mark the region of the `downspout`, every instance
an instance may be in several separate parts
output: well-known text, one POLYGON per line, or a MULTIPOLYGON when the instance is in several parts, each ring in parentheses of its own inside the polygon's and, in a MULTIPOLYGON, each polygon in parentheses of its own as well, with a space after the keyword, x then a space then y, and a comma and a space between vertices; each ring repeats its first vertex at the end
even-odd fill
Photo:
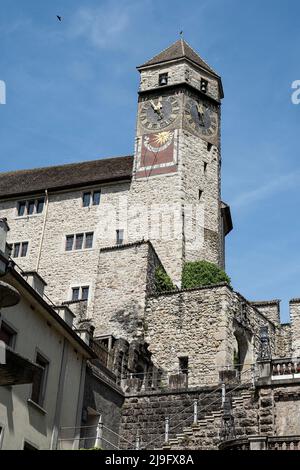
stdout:
POLYGON ((57 448, 59 433, 59 428, 61 416, 61 411, 64 394, 64 388, 65 376, 68 354, 68 342, 66 338, 64 338, 63 350, 62 353, 61 364, 56 401, 55 413, 54 418, 50 450, 56 450, 57 448))
POLYGON ((38 272, 40 262, 42 247, 44 236, 46 223, 48 210, 49 201, 48 192, 46 188, 45 193, 45 212, 42 230, 40 241, 38 254, 37 259, 36 268, 36 272, 38 272))
POLYGON ((76 426, 73 444, 73 449, 78 449, 79 447, 79 443, 81 430, 82 416, 83 403, 84 395, 85 384, 86 374, 86 361, 84 357, 82 357, 81 371, 80 380, 80 384, 78 398, 77 406, 76 421, 76 426))

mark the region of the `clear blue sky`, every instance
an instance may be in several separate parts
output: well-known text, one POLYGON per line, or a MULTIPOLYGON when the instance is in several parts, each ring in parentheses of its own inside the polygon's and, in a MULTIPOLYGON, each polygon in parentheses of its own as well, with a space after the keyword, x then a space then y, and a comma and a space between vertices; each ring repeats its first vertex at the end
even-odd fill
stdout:
POLYGON ((231 204, 234 228, 227 241, 227 270, 236 289, 251 300, 282 298, 282 320, 288 321, 288 298, 300 296, 300 217, 300 187, 299 136, 300 107, 291 103, 291 83, 300 78, 299 60, 300 28, 300 3, 296 0, 252 0, 248 2, 240 0, 107 0, 53 0, 49 1, 27 0, 1 0, 0 33, 0 80, 5 80, 7 87, 7 105, 0 105, 0 170, 4 171, 78 161, 133 153, 137 99, 138 73, 134 68, 178 39, 178 32, 183 28, 185 38, 222 77, 225 91, 222 126, 222 165, 223 200, 231 204), (63 22, 57 21, 56 14, 63 16, 63 22))

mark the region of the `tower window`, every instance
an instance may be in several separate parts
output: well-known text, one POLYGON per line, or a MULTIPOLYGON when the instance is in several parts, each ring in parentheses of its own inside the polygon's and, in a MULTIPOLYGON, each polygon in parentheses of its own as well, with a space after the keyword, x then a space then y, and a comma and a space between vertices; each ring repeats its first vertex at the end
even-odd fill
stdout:
POLYGON ((101 190, 94 190, 96 191, 85 192, 83 193, 82 198, 82 206, 84 207, 88 207, 95 206, 100 204, 101 194, 101 190))
POLYGON ((89 286, 84 286, 80 287, 73 287, 72 289, 71 300, 75 302, 80 300, 84 301, 88 300, 89 294, 89 286))
POLYGON ((203 166, 203 170, 205 174, 206 173, 207 167, 207 162, 204 162, 203 166))
POLYGON ((179 360, 179 372, 183 374, 188 375, 188 359, 190 359, 186 356, 187 357, 180 357, 179 360))
POLYGON ((75 250, 82 249, 83 245, 84 234, 82 233, 78 234, 76 234, 75 243, 75 250))
POLYGON ((69 235, 66 236, 65 249, 65 251, 69 251, 87 249, 91 249, 93 246, 93 240, 94 232, 89 232, 85 233, 81 233, 69 235))
POLYGON ((14 258, 21 257, 25 257, 27 256, 28 248, 28 242, 19 242, 21 243, 16 243, 12 244, 12 257, 14 258))
POLYGON ((208 141, 207 146, 207 150, 210 152, 212 148, 212 143, 209 143, 208 141))
POLYGON ((168 84, 168 73, 161 73, 163 74, 159 74, 159 86, 164 86, 168 84))
POLYGON ((124 230, 122 229, 118 229, 120 230, 116 230, 116 244, 119 245, 123 244, 124 242, 124 230))
POLYGON ((199 201, 202 199, 203 191, 204 190, 199 189, 199 191, 198 195, 199 201))
POLYGON ((201 92, 206 94, 207 93, 208 81, 202 78, 201 79, 200 84, 200 88, 201 92))

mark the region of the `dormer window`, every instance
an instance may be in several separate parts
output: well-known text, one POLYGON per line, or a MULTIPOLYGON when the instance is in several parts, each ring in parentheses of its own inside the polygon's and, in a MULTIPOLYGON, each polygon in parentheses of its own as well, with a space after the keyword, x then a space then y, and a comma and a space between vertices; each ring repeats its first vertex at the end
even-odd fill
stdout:
POLYGON ((168 84, 168 73, 161 73, 163 74, 159 74, 159 86, 164 86, 168 84))
POLYGON ((206 94, 207 93, 208 81, 202 78, 201 79, 200 84, 200 88, 201 92, 206 94))

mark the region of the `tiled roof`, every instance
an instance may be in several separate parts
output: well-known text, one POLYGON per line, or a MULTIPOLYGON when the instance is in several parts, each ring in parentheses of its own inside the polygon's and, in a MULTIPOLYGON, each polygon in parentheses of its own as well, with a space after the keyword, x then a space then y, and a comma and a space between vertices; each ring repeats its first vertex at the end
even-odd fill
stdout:
POLYGON ((56 190, 113 181, 118 181, 126 179, 131 179, 133 163, 133 156, 124 156, 76 163, 25 170, 21 170, 12 172, 0 173, 0 198, 24 194, 36 193, 46 190, 56 190))
POLYGON ((142 65, 137 68, 145 67, 182 58, 186 58, 206 70, 216 75, 217 75, 215 71, 192 49, 187 42, 182 39, 177 40, 177 41, 154 57, 142 65))

